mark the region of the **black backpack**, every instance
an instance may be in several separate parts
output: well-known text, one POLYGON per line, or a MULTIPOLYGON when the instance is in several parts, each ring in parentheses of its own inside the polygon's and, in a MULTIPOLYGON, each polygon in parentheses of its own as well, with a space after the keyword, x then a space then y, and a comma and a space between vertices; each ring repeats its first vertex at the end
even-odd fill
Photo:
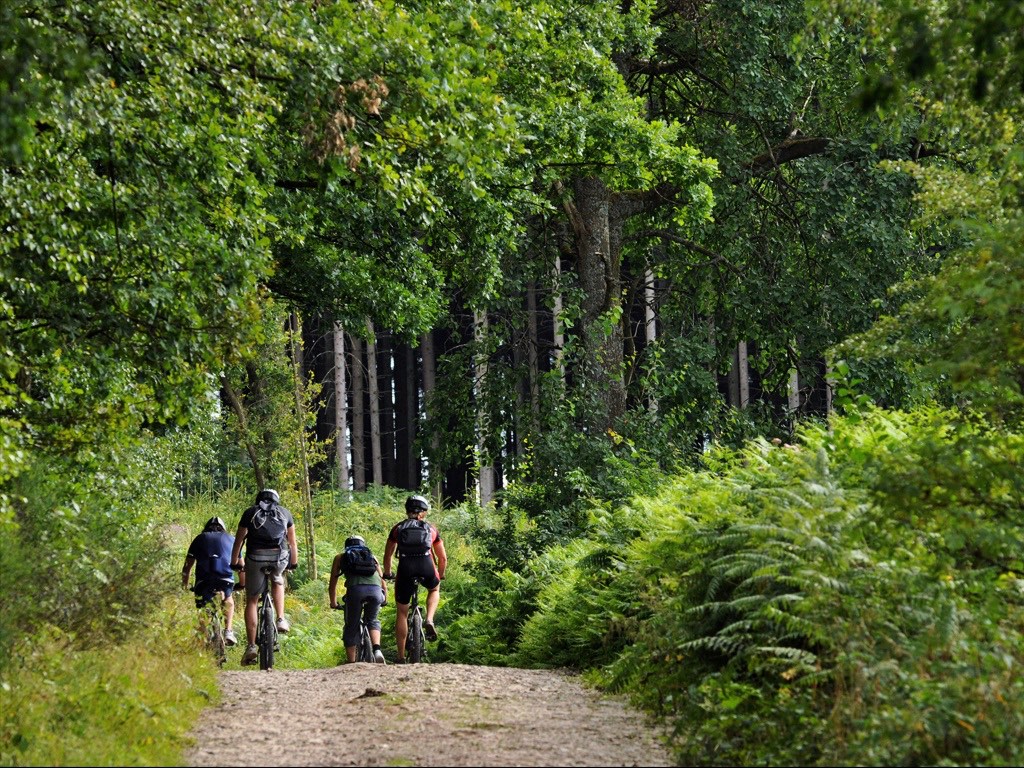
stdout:
POLYGON ((278 504, 272 504, 265 510, 262 505, 257 504, 251 522, 251 533, 262 542, 270 542, 272 546, 281 546, 284 542, 287 530, 287 521, 283 510, 278 504))
POLYGON ((365 545, 355 545, 344 548, 341 563, 341 570, 347 576, 369 576, 377 573, 377 563, 370 549, 365 545))
POLYGON ((430 553, 432 542, 431 526, 425 521, 413 518, 400 523, 397 528, 397 547, 400 556, 421 556, 430 553))

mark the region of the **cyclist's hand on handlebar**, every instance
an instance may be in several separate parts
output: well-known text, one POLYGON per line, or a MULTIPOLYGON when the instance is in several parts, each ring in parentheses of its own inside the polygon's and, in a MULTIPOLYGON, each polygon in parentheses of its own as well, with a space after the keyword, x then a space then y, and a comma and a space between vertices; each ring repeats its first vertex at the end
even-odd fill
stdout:
POLYGON ((231 564, 231 569, 235 571, 242 571, 244 567, 244 562, 240 559, 231 564))
POLYGON ((383 579, 389 581, 394 580, 395 576, 394 574, 390 573, 384 573, 383 575, 383 579))
POLYGON ((286 568, 286 570, 292 571, 296 570, 298 566, 297 562, 289 562, 289 563, 286 568))

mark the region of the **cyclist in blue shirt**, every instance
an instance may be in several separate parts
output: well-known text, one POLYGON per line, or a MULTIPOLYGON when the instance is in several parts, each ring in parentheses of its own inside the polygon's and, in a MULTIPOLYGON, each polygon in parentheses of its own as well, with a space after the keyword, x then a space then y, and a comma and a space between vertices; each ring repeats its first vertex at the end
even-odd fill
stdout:
POLYGON ((212 517, 206 524, 203 531, 194 538, 188 550, 182 572, 182 587, 187 589, 192 567, 196 567, 195 583, 192 590, 195 594, 197 608, 202 608, 214 599, 218 592, 223 593, 222 604, 224 612, 225 644, 232 647, 237 641, 232 626, 234 611, 233 589, 234 577, 231 567, 231 557, 235 537, 227 531, 224 521, 218 517, 212 517))

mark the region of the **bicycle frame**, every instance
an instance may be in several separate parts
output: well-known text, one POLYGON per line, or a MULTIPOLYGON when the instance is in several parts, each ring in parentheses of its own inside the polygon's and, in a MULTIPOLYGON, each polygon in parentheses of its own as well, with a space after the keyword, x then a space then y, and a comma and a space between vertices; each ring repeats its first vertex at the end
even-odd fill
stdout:
POLYGON ((276 614, 273 603, 272 594, 272 576, 276 569, 273 565, 262 566, 261 571, 265 576, 263 588, 258 606, 256 633, 256 644, 259 650, 259 665, 261 670, 271 670, 274 662, 274 654, 277 647, 277 639, 276 614))
POLYGON ((418 595, 422 580, 418 577, 413 579, 413 592, 410 600, 407 618, 406 657, 408 663, 420 663, 424 657, 426 644, 423 629, 423 613, 418 601, 418 595))
MULTIPOLYGON (((227 659, 226 643, 224 635, 225 627, 223 617, 225 594, 224 590, 216 590, 200 609, 200 616, 201 632, 207 647, 211 650, 218 665, 223 666, 227 659)), ((191 590, 195 593, 195 585, 191 590)))

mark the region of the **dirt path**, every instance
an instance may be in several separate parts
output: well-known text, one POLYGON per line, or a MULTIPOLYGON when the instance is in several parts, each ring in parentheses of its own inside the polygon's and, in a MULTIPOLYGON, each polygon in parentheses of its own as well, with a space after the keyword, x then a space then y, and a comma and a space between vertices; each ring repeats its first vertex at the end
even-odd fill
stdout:
POLYGON ((602 697, 565 673, 449 664, 395 665, 380 666, 358 663, 329 669, 293 671, 227 671, 220 674, 223 703, 207 713, 195 734, 197 745, 187 756, 189 766, 269 765, 316 766, 671 766, 673 760, 645 719, 618 699, 602 697), (243 732, 254 740, 248 745, 239 740, 243 732))

